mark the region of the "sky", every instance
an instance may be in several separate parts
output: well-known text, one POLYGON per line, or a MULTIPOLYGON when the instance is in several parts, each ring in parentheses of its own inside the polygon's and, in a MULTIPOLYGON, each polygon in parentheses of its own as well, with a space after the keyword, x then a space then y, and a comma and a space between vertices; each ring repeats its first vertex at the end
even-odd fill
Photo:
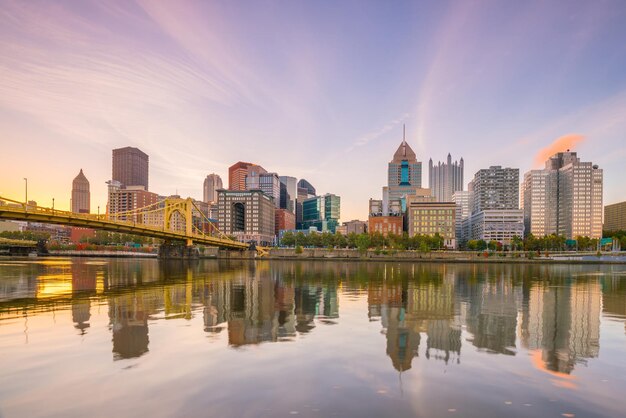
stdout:
POLYGON ((624 0, 564 1, 254 1, 16 1, 0 0, 0 196, 23 201, 28 177, 28 197, 43 205, 69 210, 72 180, 82 168, 91 184, 91 212, 106 206, 106 182, 111 176, 111 149, 129 146, 138 147, 150 156, 150 190, 163 195, 176 194, 202 199, 202 183, 207 174, 218 173, 227 185, 227 167, 238 161, 252 162, 278 174, 307 179, 319 192, 341 195, 341 220, 366 219, 369 198, 380 198, 387 179, 387 166, 402 139, 402 125, 406 124, 406 138, 423 164, 422 184, 428 187, 427 160, 465 159, 465 187, 477 170, 493 165, 520 168, 520 179, 527 170, 540 167, 545 154, 570 148, 604 169, 604 203, 626 201, 626 184, 623 180, 626 145, 626 6, 624 0))

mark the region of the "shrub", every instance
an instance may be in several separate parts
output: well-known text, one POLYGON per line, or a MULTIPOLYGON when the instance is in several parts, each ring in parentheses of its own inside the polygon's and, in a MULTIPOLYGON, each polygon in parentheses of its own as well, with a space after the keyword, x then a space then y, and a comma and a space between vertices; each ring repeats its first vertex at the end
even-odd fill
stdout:
POLYGON ((295 247, 295 254, 301 254, 303 253, 303 249, 302 246, 299 245, 295 247))

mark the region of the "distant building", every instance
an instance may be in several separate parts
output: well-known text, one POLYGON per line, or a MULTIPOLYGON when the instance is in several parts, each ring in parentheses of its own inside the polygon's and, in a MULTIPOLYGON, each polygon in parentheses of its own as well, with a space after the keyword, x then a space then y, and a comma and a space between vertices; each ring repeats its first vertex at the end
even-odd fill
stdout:
POLYGON ((452 249, 456 248, 456 203, 452 202, 444 202, 426 201, 423 199, 416 199, 409 197, 407 204, 407 213, 408 233, 410 237, 417 235, 425 235, 432 236, 438 233, 444 240, 444 247, 452 249))
POLYGON ((307 229, 311 227, 316 227, 319 231, 326 232, 326 231, 334 233, 339 223, 340 213, 340 197, 336 195, 328 193, 322 196, 318 196, 309 198, 303 202, 302 214, 302 225, 300 229, 307 229))
POLYGON ((463 180, 464 162, 462 157, 459 162, 452 162, 452 156, 448 154, 446 163, 439 162, 434 166, 431 158, 429 161, 429 186, 437 202, 450 202, 454 193, 463 190, 463 180))
POLYGON ((261 190, 267 195, 272 197, 276 207, 280 208, 280 181, 278 175, 275 173, 269 173, 267 172, 259 166, 254 166, 250 168, 246 177, 246 190, 261 190))
POLYGON ((126 186, 142 186, 144 190, 148 190, 149 182, 149 159, 148 155, 137 148, 131 147, 124 147, 126 148, 114 149, 112 152, 112 180, 117 181, 126 186))
POLYGON ((279 179, 282 185, 284 185, 284 193, 281 187, 281 208, 287 209, 295 213, 296 211, 296 200, 298 195, 297 188, 297 180, 295 177, 287 176, 279 176, 279 179))
POLYGON ((75 213, 90 213, 90 185, 88 180, 85 176, 82 169, 81 169, 78 175, 74 178, 72 185, 71 211, 75 213))
POLYGON ((604 213, 604 230, 611 231, 616 231, 621 230, 626 231, 626 201, 618 203, 605 206, 604 213))
POLYGON ((258 174, 262 173, 268 172, 262 167, 255 164, 240 161, 232 165, 229 169, 229 190, 246 190, 246 178, 251 170, 258 174))
POLYGON ((307 188, 297 187, 296 211, 296 220, 297 228, 301 228, 303 217, 303 209, 302 204, 305 200, 309 198, 308 192, 307 188))
POLYGON ((587 236, 591 238, 602 238, 603 192, 603 171, 591 162, 581 162, 576 153, 567 151, 557 153, 548 159, 543 170, 531 170, 525 174, 523 188, 523 203, 524 215, 527 232, 539 236, 556 233, 570 239, 574 239, 579 236, 587 236))
POLYGON ((212 204, 217 202, 217 190, 223 188, 223 184, 222 180, 219 175, 213 173, 208 175, 205 179, 203 185, 203 201, 206 203, 212 204))
POLYGON ((470 191, 455 191, 452 196, 452 202, 456 203, 456 216, 455 225, 456 233, 457 245, 461 245, 470 238, 464 234, 464 231, 462 226, 465 219, 469 218, 470 214, 470 191))
POLYGON ((348 234, 353 233, 358 234, 362 234, 367 232, 367 222, 365 221, 356 220, 353 220, 345 222, 343 224, 346 228, 346 233, 348 234))
POLYGON ((275 206, 272 197, 267 195, 260 190, 241 191, 223 190, 218 190, 218 228, 227 235, 231 235, 243 242, 255 242, 261 245, 269 245, 274 242, 275 226, 275 206))
POLYGON ((279 235, 280 230, 293 230, 296 228, 295 215, 294 213, 285 209, 275 209, 275 235, 279 235))
POLYGON ((297 184, 298 189, 299 188, 306 189, 308 197, 312 197, 316 196, 316 190, 307 180, 303 179, 301 179, 297 184))

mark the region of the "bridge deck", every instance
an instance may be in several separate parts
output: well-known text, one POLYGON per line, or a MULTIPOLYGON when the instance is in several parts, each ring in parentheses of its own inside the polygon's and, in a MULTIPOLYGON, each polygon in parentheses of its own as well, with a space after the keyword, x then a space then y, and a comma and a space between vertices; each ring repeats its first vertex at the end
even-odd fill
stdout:
POLYGON ((0 219, 25 221, 81 227, 103 230, 111 232, 126 233, 167 240, 186 241, 191 240, 193 243, 223 248, 244 250, 249 248, 248 244, 228 239, 205 235, 194 234, 190 235, 184 233, 162 229, 130 221, 109 220, 107 215, 101 215, 79 214, 71 212, 55 210, 48 208, 29 206, 0 205, 0 219))

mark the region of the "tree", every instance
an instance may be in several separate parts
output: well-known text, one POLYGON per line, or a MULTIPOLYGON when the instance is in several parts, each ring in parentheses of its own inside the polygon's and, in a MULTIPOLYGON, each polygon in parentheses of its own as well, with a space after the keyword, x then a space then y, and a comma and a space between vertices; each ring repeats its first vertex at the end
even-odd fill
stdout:
POLYGON ((291 247, 295 245, 295 236, 292 231, 286 231, 283 235, 281 241, 281 245, 288 247, 291 247))
POLYGON ((345 248, 347 245, 347 240, 345 236, 343 234, 339 233, 335 233, 335 238, 334 236, 335 244, 336 246, 340 248, 345 248))
POLYGON ((370 238, 368 234, 359 234, 356 238, 356 245, 360 252, 364 253, 365 252, 366 252, 369 247, 371 243, 371 242, 370 238))

